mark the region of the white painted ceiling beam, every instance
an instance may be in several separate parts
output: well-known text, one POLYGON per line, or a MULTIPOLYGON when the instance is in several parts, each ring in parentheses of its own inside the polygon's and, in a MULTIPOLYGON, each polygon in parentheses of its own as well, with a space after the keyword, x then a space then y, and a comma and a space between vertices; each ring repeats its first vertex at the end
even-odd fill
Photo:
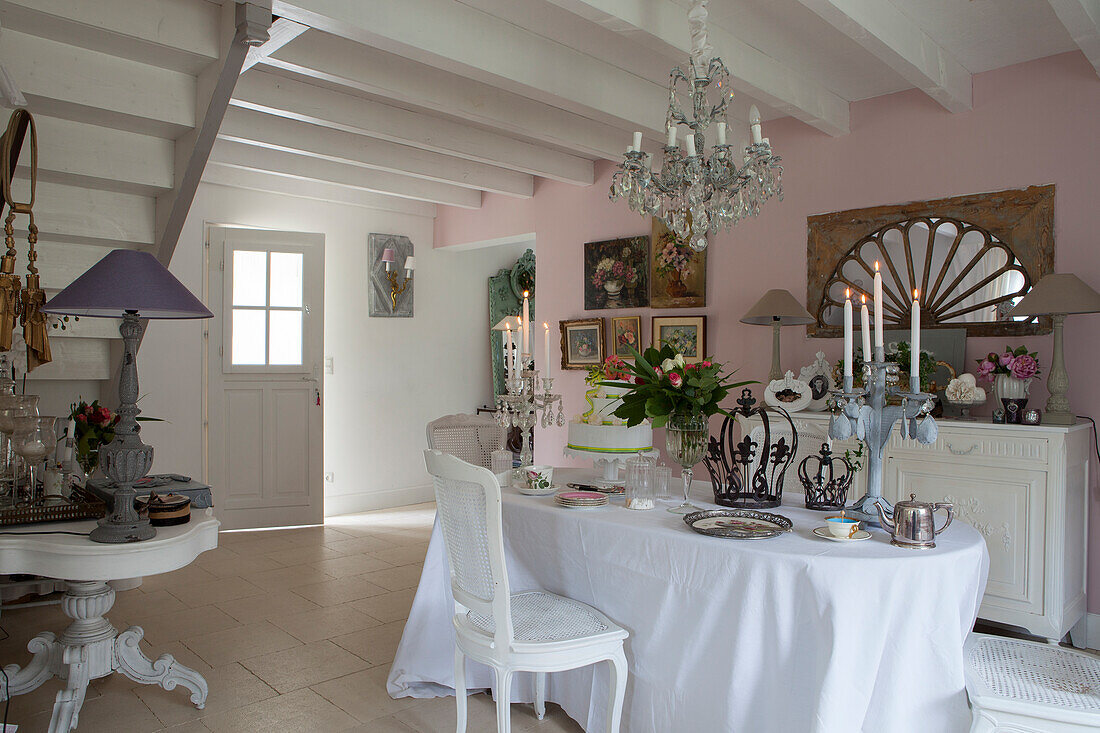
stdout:
POLYGON ((291 178, 323 182, 370 192, 466 208, 481 208, 481 191, 331 161, 309 156, 223 140, 217 140, 209 161, 247 170, 259 171, 291 178))
MULTIPOLYGON (((39 115, 35 119, 39 141, 39 180, 104 190, 147 195, 156 195, 170 189, 173 184, 173 143, 166 139, 39 115)), ((16 171, 17 189, 29 175, 29 159, 25 152, 16 171)), ((6 120, 11 110, 0 107, 0 114, 6 120)))
POLYGON ((970 72, 889 0, 798 0, 805 6, 833 27, 857 43, 917 88, 923 91, 952 113, 972 109, 972 81, 970 72))
POLYGON ((1100 0, 1049 0, 1051 7, 1076 44, 1100 75, 1100 0))
POLYGON ((5 29, 0 47, 0 62, 9 72, 26 97, 31 112, 173 139, 195 126, 195 81, 193 76, 5 29))
POLYGON ((662 136, 665 126, 666 91, 662 86, 460 2, 439 2, 435 0, 321 0, 274 0, 275 13, 330 33, 378 48, 615 125, 646 130, 662 136))
POLYGON ((562 149, 601 158, 619 159, 629 142, 628 128, 618 128, 485 84, 344 39, 318 32, 307 33, 262 62, 267 68, 340 91, 390 101, 411 109, 424 109, 444 114, 530 140, 556 146, 562 149))
POLYGON ((531 175, 330 128, 310 124, 253 110, 234 108, 226 114, 218 134, 219 139, 230 140, 290 152, 295 152, 338 162, 464 187, 527 198, 533 195, 534 179, 531 175))
MULTIPOLYGON (((39 181, 34 212, 41 240, 94 244, 100 246, 135 248, 149 246, 154 243, 155 216, 153 199, 147 196, 90 189, 39 181)), ((26 219, 18 217, 17 226, 25 226, 26 219)))
POLYGON ((205 0, 0 0, 0 22, 6 28, 159 67, 196 74, 218 57, 217 26, 219 7, 205 0))
MULTIPOLYGON (((795 70, 712 22, 708 24, 709 39, 717 56, 721 57, 731 72, 731 83, 735 90, 743 92, 782 113, 787 114, 831 135, 847 134, 849 127, 848 102, 836 94, 810 81, 795 70)), ((677 62, 685 63, 691 47, 687 21, 687 9, 672 0, 548 0, 590 20, 623 34, 677 62)), ((667 106, 667 100, 660 108, 662 112, 667 106)))
POLYGON ((436 206, 431 203, 386 195, 335 185, 326 182, 299 179, 253 170, 232 167, 211 161, 204 171, 202 181, 206 183, 266 193, 271 193, 312 200, 433 218, 436 214, 436 206))
POLYGON ((308 30, 307 26, 285 18, 277 18, 273 22, 269 31, 269 40, 259 46, 249 48, 246 58, 241 70, 242 74, 257 64, 263 58, 269 56, 308 30))
POLYGON ((210 66, 199 76, 196 93, 195 106, 202 113, 197 125, 175 142, 174 188, 156 199, 157 259, 166 266, 170 263, 217 135, 249 48, 267 41, 272 19, 270 10, 248 3, 227 1, 223 6, 221 19, 222 49, 221 59, 210 66))
POLYGON ((257 69, 242 76, 237 84, 231 104, 362 135, 569 183, 587 185, 594 181, 593 164, 591 160, 550 149, 450 120, 368 100, 257 69))

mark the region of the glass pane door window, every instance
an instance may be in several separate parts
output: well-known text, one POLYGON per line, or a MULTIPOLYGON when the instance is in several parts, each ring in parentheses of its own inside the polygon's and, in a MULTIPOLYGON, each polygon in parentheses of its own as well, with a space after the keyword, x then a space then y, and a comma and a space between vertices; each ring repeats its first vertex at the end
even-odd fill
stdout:
POLYGON ((266 367, 302 367, 304 316, 307 309, 304 303, 303 253, 297 252, 234 249, 229 253, 227 289, 230 300, 227 344, 223 349, 227 369, 234 371, 243 371, 266 367))

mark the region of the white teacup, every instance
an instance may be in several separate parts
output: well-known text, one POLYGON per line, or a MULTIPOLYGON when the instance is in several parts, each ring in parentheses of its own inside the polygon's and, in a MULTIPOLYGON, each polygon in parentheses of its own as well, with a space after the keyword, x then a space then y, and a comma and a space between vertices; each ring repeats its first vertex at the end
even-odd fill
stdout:
POLYGON ((860 522, 855 519, 843 516, 831 516, 826 518, 826 526, 828 531, 832 536, 843 539, 848 539, 854 536, 859 530, 860 522))
POLYGON ((543 465, 533 465, 522 468, 525 485, 528 489, 533 490, 547 489, 552 486, 553 470, 553 466, 543 465))

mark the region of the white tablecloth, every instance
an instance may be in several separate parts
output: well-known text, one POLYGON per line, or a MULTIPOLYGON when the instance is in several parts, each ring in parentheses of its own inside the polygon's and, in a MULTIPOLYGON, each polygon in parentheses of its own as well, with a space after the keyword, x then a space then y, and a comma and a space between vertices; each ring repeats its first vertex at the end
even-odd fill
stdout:
MULTIPOLYGON (((793 503, 776 510, 792 520, 795 532, 775 539, 746 541, 720 539, 696 534, 663 506, 644 512, 626 510, 618 499, 610 507, 585 511, 557 508, 550 498, 527 497, 505 488, 503 514, 506 555, 512 592, 539 587, 595 606, 629 631, 626 649, 630 670, 622 729, 632 733, 855 733, 965 733, 970 720, 964 689, 962 648, 983 596, 988 564, 984 541, 975 529, 959 521, 938 537, 933 551, 894 548, 883 530, 873 530, 871 540, 845 545, 812 536, 823 515, 793 503)), ((453 695, 453 602, 439 524, 434 528, 421 580, 387 684, 391 697, 453 695)), ((604 730, 608 674, 602 666, 549 675, 548 696, 588 731, 604 730)), ((472 688, 492 686, 492 673, 481 664, 469 663, 467 684, 472 688)), ((513 701, 533 701, 532 674, 518 677, 513 701)), ((573 481, 592 472, 559 469, 554 478, 573 481)), ((698 505, 708 496, 709 486, 698 481, 692 491, 698 505)))

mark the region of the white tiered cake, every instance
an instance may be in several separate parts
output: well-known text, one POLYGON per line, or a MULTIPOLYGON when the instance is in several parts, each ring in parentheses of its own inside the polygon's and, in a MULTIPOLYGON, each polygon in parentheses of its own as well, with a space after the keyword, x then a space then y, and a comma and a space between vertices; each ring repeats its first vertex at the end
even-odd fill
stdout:
POLYGON ((653 450, 652 428, 648 421, 629 428, 623 419, 614 416, 614 411, 621 402, 621 396, 631 388, 626 385, 622 387, 601 387, 597 396, 592 398, 593 410, 585 417, 577 418, 569 424, 567 449, 610 456, 636 453, 653 450))

